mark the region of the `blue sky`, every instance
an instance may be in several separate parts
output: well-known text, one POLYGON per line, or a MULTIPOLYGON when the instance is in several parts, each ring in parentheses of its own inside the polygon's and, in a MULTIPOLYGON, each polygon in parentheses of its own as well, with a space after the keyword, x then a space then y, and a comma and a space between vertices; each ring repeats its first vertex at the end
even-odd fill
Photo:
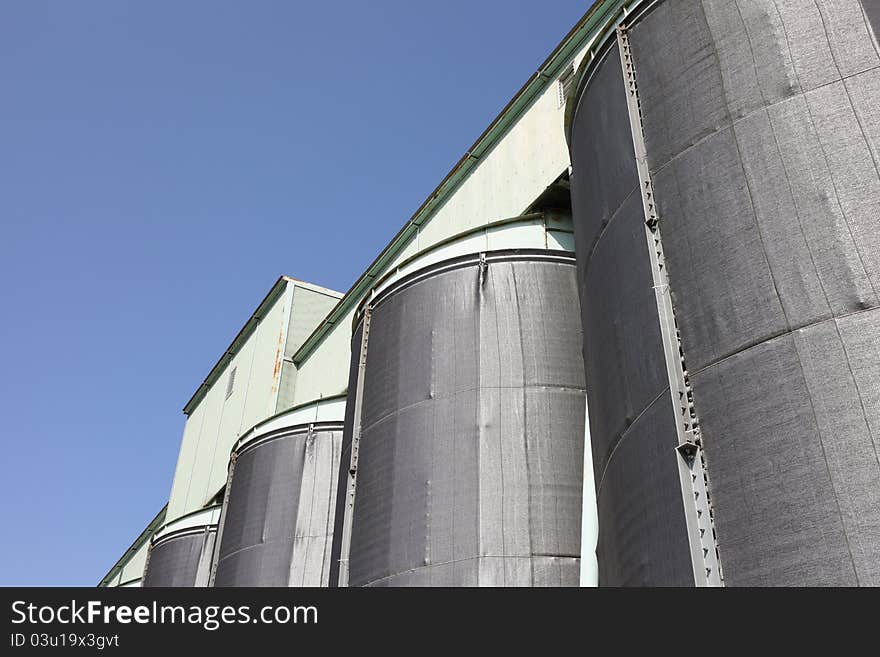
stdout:
POLYGON ((11 0, 0 4, 0 295, 0 407, 3 456, 0 480, 0 585, 94 585, 167 500, 184 420, 181 408, 277 277, 283 273, 344 292, 590 5, 590 1, 450 0, 430 3, 397 1, 313 3, 255 1, 124 2, 11 0))

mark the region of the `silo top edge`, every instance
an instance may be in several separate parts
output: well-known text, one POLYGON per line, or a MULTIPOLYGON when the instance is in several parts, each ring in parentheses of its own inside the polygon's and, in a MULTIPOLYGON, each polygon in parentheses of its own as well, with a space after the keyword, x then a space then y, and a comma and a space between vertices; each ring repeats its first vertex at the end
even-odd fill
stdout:
POLYGON ((261 435, 250 436, 246 441, 237 443, 231 452, 236 457, 248 451, 271 441, 281 438, 297 435, 307 434, 310 432, 318 433, 323 432, 342 431, 344 427, 344 420, 328 421, 312 422, 284 427, 280 427, 261 435))
POLYGON ((344 422, 345 405, 347 393, 320 398, 299 404, 279 412, 261 421, 240 435, 232 447, 231 455, 250 442, 263 436, 283 429, 285 430, 303 426, 307 428, 309 424, 318 424, 344 422), (316 417, 307 419, 300 417, 303 413, 314 409, 316 417), (321 412, 330 414, 330 418, 321 418, 321 412), (290 424, 284 423, 285 418, 291 418, 290 424))
POLYGON ((198 509, 178 517, 162 526, 155 531, 152 538, 152 545, 163 540, 169 536, 176 536, 180 535, 191 530, 197 530, 201 531, 206 528, 215 527, 219 521, 222 504, 215 504, 210 506, 198 509))
POLYGON ((152 544, 153 548, 183 537, 194 535, 199 535, 205 533, 216 533, 218 529, 218 524, 213 524, 201 525, 183 528, 167 532, 161 536, 154 537, 152 544))
POLYGON ((476 252, 451 258, 430 264, 411 273, 388 286, 374 296, 364 298, 359 305, 353 317, 353 336, 362 320, 364 311, 367 306, 375 307, 387 298, 420 281, 438 274, 466 267, 478 265, 482 262, 523 261, 552 261, 575 265, 575 253, 568 251, 545 249, 503 249, 499 250, 476 252))

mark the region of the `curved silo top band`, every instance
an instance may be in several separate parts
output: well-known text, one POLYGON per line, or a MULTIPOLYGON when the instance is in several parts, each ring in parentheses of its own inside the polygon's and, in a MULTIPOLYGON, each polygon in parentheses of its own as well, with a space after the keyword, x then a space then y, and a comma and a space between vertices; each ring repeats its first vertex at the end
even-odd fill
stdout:
POLYGON ((230 455, 240 452, 249 444, 280 432, 287 432, 308 431, 309 425, 319 426, 323 425, 340 424, 344 421, 346 405, 346 393, 323 398, 297 405, 262 421, 242 434, 231 449, 230 455))
POLYGON ((342 431, 344 424, 341 420, 337 422, 317 422, 292 426, 284 428, 279 428, 267 433, 253 437, 248 441, 238 446, 233 450, 233 454, 236 458, 253 449, 262 446, 271 441, 291 436, 313 433, 317 434, 327 432, 342 431))
POLYGON ((360 303, 354 315, 352 322, 354 333, 362 321, 364 310, 367 306, 376 307, 389 297, 424 279, 446 272, 477 265, 481 263, 540 261, 575 264, 575 254, 570 251, 543 249, 504 249, 502 250, 476 252, 435 262, 418 269, 384 287, 376 295, 365 297, 360 303))
POLYGON ((188 530, 214 526, 218 524, 222 505, 219 504, 197 510, 179 517, 161 526, 155 533, 152 538, 153 545, 159 542, 167 536, 175 535, 188 530))

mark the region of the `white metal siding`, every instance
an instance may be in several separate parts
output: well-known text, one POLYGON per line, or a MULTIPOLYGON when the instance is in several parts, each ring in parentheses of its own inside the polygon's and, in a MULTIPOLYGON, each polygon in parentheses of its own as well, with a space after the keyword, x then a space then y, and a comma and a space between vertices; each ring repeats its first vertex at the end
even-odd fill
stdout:
MULTIPOLYGON (((296 401, 295 393, 298 369, 290 359, 302 345, 315 328, 338 302, 342 295, 332 295, 294 284, 291 319, 289 323, 285 348, 285 361, 282 366, 281 378, 275 412, 280 412, 295 405, 296 401)), ((326 391, 325 396, 334 392, 326 391)))
MULTIPOLYGON (((189 483, 185 492, 185 497, 182 505, 176 500, 169 500, 169 512, 167 518, 171 520, 181 514, 172 513, 172 509, 185 513, 204 506, 210 467, 200 464, 208 464, 212 462, 217 443, 224 405, 224 390, 222 386, 213 386, 207 393, 199 405, 204 407, 204 417, 202 422, 197 445, 192 463, 187 467, 190 471, 189 483)), ((242 352, 237 357, 233 362, 241 358, 242 352)))
POLYGON ((131 580, 143 578, 149 544, 149 540, 145 540, 135 553, 122 569, 119 584, 122 584, 131 580))
POLYGON ((341 297, 340 295, 333 296, 295 285, 293 296, 293 306, 292 319, 288 333, 288 340, 285 351, 286 356, 291 357, 299 349, 315 328, 338 302, 341 297))
POLYGON ((351 327, 354 309, 341 318, 334 328, 307 360, 300 364, 298 374, 294 400, 296 405, 303 404, 317 399, 342 393, 347 389, 350 353, 351 327))
POLYGON ((243 428, 247 429, 273 413, 277 388, 276 362, 280 363, 287 310, 290 306, 290 295, 286 291, 274 304, 187 420, 168 508, 167 519, 171 520, 203 506, 216 494, 226 481, 226 468, 230 450, 243 428), (234 368, 238 368, 232 394, 226 399, 226 389, 229 373, 234 368))
MULTIPOLYGON (((249 342, 254 342, 256 350, 248 387, 246 405, 242 416, 237 418, 238 422, 232 431, 237 434, 245 430, 274 413, 275 403, 280 375, 280 368, 283 357, 287 314, 290 308, 292 291, 289 286, 288 291, 276 302, 263 319, 249 342)), ((228 442, 223 467, 225 473, 225 462, 228 458, 232 442, 228 442)))
POLYGON ((436 213, 420 232, 419 250, 466 230, 497 220, 518 215, 562 173, 569 167, 569 160, 563 128, 564 112, 557 104, 556 87, 554 83, 547 87, 542 94, 496 146, 488 153, 455 193, 436 213))
POLYGON ((202 427, 205 417, 207 404, 203 401, 193 411, 186 420, 171 490, 167 513, 167 518, 174 518, 186 513, 186 498, 198 449, 202 427))

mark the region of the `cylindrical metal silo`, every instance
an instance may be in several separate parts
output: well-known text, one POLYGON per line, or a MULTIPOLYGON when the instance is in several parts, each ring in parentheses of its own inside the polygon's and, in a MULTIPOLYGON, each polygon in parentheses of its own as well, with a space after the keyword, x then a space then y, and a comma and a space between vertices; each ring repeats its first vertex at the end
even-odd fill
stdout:
MULTIPOLYGON (((339 419, 328 421, 320 414, 319 403, 296 409, 262 424, 238 442, 232 453, 223 515, 221 519, 213 586, 327 586, 335 504, 336 486, 343 430, 342 417, 345 401, 344 397, 335 400, 339 419), (313 421, 302 422, 315 408, 313 421)), ((332 401, 323 403, 326 408, 334 407, 332 401)))
POLYGON ((203 587, 208 586, 217 533, 217 521, 220 511, 220 506, 213 506, 187 515, 170 522, 158 531, 153 539, 149 551, 142 586, 147 587, 203 587))
POLYGON ((585 398, 574 257, 566 251, 513 250, 480 253, 438 262, 402 278, 368 299, 357 320, 353 338, 349 406, 339 491, 335 553, 341 561, 341 584, 350 586, 577 585, 579 572, 582 472, 585 398))
POLYGON ((720 584, 739 585, 880 585, 880 86, 880 51, 875 34, 877 10, 858 1, 662 0, 631 12, 584 67, 569 111, 573 206, 598 507, 600 584, 720 584))

